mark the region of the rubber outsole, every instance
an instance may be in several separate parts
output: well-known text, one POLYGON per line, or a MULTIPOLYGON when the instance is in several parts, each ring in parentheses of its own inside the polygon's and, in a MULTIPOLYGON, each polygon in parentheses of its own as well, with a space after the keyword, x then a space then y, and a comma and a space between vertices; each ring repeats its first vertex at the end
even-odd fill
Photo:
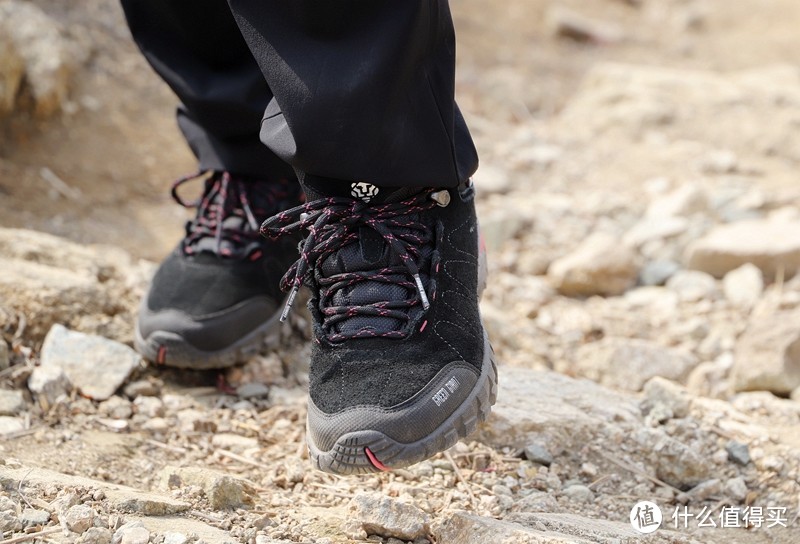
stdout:
POLYGON ((247 360, 258 353, 265 347, 278 344, 280 336, 280 312, 277 312, 273 317, 233 344, 217 351, 207 351, 198 349, 179 334, 169 331, 154 331, 145 339, 141 336, 138 324, 135 329, 134 345, 137 351, 146 359, 157 364, 171 367, 203 370, 229 367, 247 360))
POLYGON ((431 433, 414 443, 399 443, 378 430, 364 430, 347 433, 338 438, 330 451, 320 451, 313 442, 312 433, 307 431, 309 456, 316 468, 326 472, 343 475, 350 475, 374 473, 413 465, 451 447, 474 432, 479 423, 486 420, 497 398, 497 370, 492 349, 487 337, 485 341, 485 352, 481 375, 469 395, 459 407, 431 433))

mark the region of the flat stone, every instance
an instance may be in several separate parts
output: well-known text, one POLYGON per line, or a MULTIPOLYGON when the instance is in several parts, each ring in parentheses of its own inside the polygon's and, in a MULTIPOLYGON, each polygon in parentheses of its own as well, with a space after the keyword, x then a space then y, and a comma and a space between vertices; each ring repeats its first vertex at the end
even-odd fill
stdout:
POLYGON ((676 381, 683 381, 698 362, 692 354, 682 350, 664 347, 648 340, 607 337, 600 341, 583 345, 577 351, 574 358, 574 369, 579 375, 589 378, 602 384, 617 389, 632 391, 640 391, 649 379, 659 376, 676 381))
POLYGON ((24 314, 27 319, 25 337, 38 344, 55 323, 72 329, 86 332, 102 331, 103 336, 126 340, 130 337, 130 320, 140 294, 133 286, 145 281, 139 278, 141 266, 132 264, 130 256, 117 247, 84 246, 53 235, 29 230, 0 228, 0 295, 6 309, 24 314))
POLYGON ((142 491, 129 487, 90 479, 82 477, 63 474, 52 470, 26 467, 12 468, 6 465, 0 465, 0 481, 13 487, 19 486, 21 481, 31 485, 49 486, 53 485, 62 488, 86 488, 102 490, 112 507, 120 511, 128 513, 137 513, 150 516, 164 516, 184 512, 190 508, 190 504, 156 493, 142 491))
POLYGON ((566 535, 547 535, 542 531, 538 531, 520 524, 495 519, 488 517, 462 511, 458 511, 441 517, 435 522, 432 530, 438 542, 457 543, 527 544, 566 544, 575 542, 566 535))
POLYGON ((768 281, 772 281, 781 269, 785 279, 794 276, 800 267, 800 221, 747 220, 716 227, 704 237, 690 245, 687 251, 688 267, 706 272, 719 278, 747 263, 751 263, 760 269, 768 281))
POLYGON ((71 331, 56 323, 51 329, 44 341, 41 352, 41 365, 61 368, 71 382, 83 395, 96 400, 107 400, 122 385, 141 360, 140 355, 126 345, 98 336, 71 331))
POLYGON ((539 371, 515 367, 503 367, 503 378, 499 382, 498 401, 485 424, 480 427, 477 437, 479 441, 499 447, 508 446, 522 450, 528 445, 535 442, 542 443, 556 459, 561 451, 581 447, 606 434, 622 433, 620 425, 640 425, 640 412, 636 399, 623 393, 612 391, 588 380, 571 378, 552 371, 539 371))
POLYGON ((12 416, 22 412, 25 408, 25 403, 23 395, 21 391, 16 391, 0 389, 0 416, 12 416))
POLYGON ((212 508, 217 509, 230 509, 253 504, 255 493, 253 485, 245 479, 230 475, 217 471, 203 468, 166 466, 158 475, 158 484, 160 489, 166 490, 193 485, 202 488, 212 508))
MULTIPOLYGON (((642 535, 634 530, 629 522, 614 521, 595 517, 587 517, 570 513, 528 513, 522 512, 508 515, 508 521, 536 528, 544 538, 541 542, 551 543, 550 538, 563 539, 551 541, 556 543, 567 542, 574 544, 612 544, 642 542, 649 544, 688 544, 694 541, 678 532, 668 530, 664 526, 656 532, 646 536, 646 540, 642 540, 642 535)), ((495 542, 490 539, 484 542, 495 542)))
POLYGON ((734 363, 732 372, 733 384, 736 391, 748 391, 763 390, 786 396, 800 385, 800 310, 774 312, 754 318, 736 344, 734 363))
MULTIPOLYGON (((230 532, 212 526, 206 522, 178 516, 166 516, 135 518, 126 515, 126 520, 140 521, 144 527, 153 533, 160 533, 166 536, 170 534, 177 535, 196 535, 198 543, 203 542, 211 544, 237 544, 240 540, 232 536, 230 532)), ((267 543, 277 542, 267 537, 267 543)), ((171 538, 180 538, 176 535, 171 538)))
MULTIPOLYGON (((539 513, 523 512, 510 514, 503 521, 462 511, 457 511, 440 517, 433 525, 433 535, 437 538, 437 542, 458 543, 529 544, 615 544, 640 541, 641 537, 628 523, 561 513, 539 513)), ((647 537, 648 544, 668 544, 687 543, 691 541, 675 532, 663 528, 647 537)))
POLYGON ((345 532, 352 534, 366 533, 366 535, 376 535, 386 538, 394 537, 406 541, 426 536, 430 530, 430 519, 429 515, 413 505, 376 493, 360 493, 353 498, 347 508, 347 522, 345 526, 345 532))
POLYGON ((605 296, 620 295, 635 284, 638 272, 636 256, 632 250, 620 243, 618 239, 605 233, 597 233, 584 240, 573 252, 556 260, 549 266, 547 274, 557 290, 562 294, 569 296, 584 296, 601 295, 605 296))

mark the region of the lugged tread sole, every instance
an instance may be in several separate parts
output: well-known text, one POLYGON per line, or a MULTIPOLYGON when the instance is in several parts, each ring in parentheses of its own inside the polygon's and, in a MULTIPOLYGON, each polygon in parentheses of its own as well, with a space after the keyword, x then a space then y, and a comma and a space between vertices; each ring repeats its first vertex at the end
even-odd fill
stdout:
POLYGON ((311 432, 307 432, 309 455, 315 467, 323 471, 343 475, 367 474, 413 465, 453 446, 461 439, 471 435, 477 428, 479 423, 486 420, 497 397, 497 369, 492 348, 487 339, 482 374, 468 397, 446 420, 429 435, 413 443, 400 443, 375 430, 366 430, 347 433, 340 437, 330 451, 321 451, 313 444, 311 432), (376 466, 371 457, 379 461, 380 466, 376 466))
POLYGON ((211 352, 198 349, 177 333, 166 331, 155 331, 145 339, 141 337, 138 325, 135 330, 134 344, 136 349, 145 359, 160 365, 177 368, 205 370, 209 369, 226 368, 247 360, 258 353, 265 347, 278 344, 280 337, 280 311, 274 316, 237 342, 223 349, 211 352))

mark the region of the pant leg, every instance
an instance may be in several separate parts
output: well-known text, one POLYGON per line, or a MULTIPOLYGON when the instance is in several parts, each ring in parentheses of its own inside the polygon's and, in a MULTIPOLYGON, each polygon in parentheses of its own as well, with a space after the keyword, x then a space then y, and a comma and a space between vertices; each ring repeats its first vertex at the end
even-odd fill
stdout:
POLYGON ((365 181, 382 186, 454 186, 471 176, 477 168, 477 153, 463 118, 454 100, 455 37, 447 0, 228 0, 239 27, 274 95, 266 109, 260 133, 262 141, 281 158, 293 165, 301 176, 365 181))
POLYGON ((179 126, 203 169, 222 170, 269 179, 293 177, 293 170, 259 142, 259 125, 264 109, 273 96, 241 35, 225 0, 121 0, 133 38, 150 64, 178 96, 182 103, 177 114, 179 126))

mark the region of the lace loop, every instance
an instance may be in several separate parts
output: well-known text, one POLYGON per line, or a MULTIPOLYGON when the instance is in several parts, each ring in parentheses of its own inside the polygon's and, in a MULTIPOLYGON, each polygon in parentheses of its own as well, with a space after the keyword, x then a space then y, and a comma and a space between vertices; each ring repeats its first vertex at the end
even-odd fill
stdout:
POLYGON ((432 228, 421 219, 419 214, 437 205, 430 197, 431 190, 424 190, 403 201, 369 205, 363 201, 344 197, 331 197, 319 199, 279 213, 262 224, 261 235, 274 238, 302 231, 307 231, 298 259, 289 269, 281 281, 281 288, 290 292, 281 319, 285 319, 300 287, 310 281, 320 290, 319 303, 329 340, 334 341, 357 337, 405 337, 403 330, 377 331, 365 328, 357 332, 336 332, 336 325, 355 317, 374 316, 408 322, 410 308, 421 306, 424 312, 430 305, 420 268, 423 261, 429 261, 431 251, 423 255, 423 247, 433 242, 432 228), (358 243, 364 226, 376 232, 400 262, 372 270, 360 271, 339 271, 326 277, 320 271, 320 265, 328 257, 350 244, 358 243), (335 303, 335 294, 363 282, 375 282, 402 287, 413 293, 413 297, 362 304, 340 305, 335 303))
POLYGON ((178 193, 178 189, 187 182, 200 178, 209 172, 203 170, 184 176, 172 183, 171 197, 184 208, 197 208, 196 218, 187 224, 187 231, 183 243, 183 252, 188 255, 203 251, 208 251, 221 256, 238 258, 253 252, 260 238, 258 216, 265 217, 274 212, 280 202, 287 199, 290 195, 287 181, 271 183, 253 180, 247 180, 227 172, 213 172, 205 181, 205 187, 202 197, 194 201, 187 201, 178 193))

